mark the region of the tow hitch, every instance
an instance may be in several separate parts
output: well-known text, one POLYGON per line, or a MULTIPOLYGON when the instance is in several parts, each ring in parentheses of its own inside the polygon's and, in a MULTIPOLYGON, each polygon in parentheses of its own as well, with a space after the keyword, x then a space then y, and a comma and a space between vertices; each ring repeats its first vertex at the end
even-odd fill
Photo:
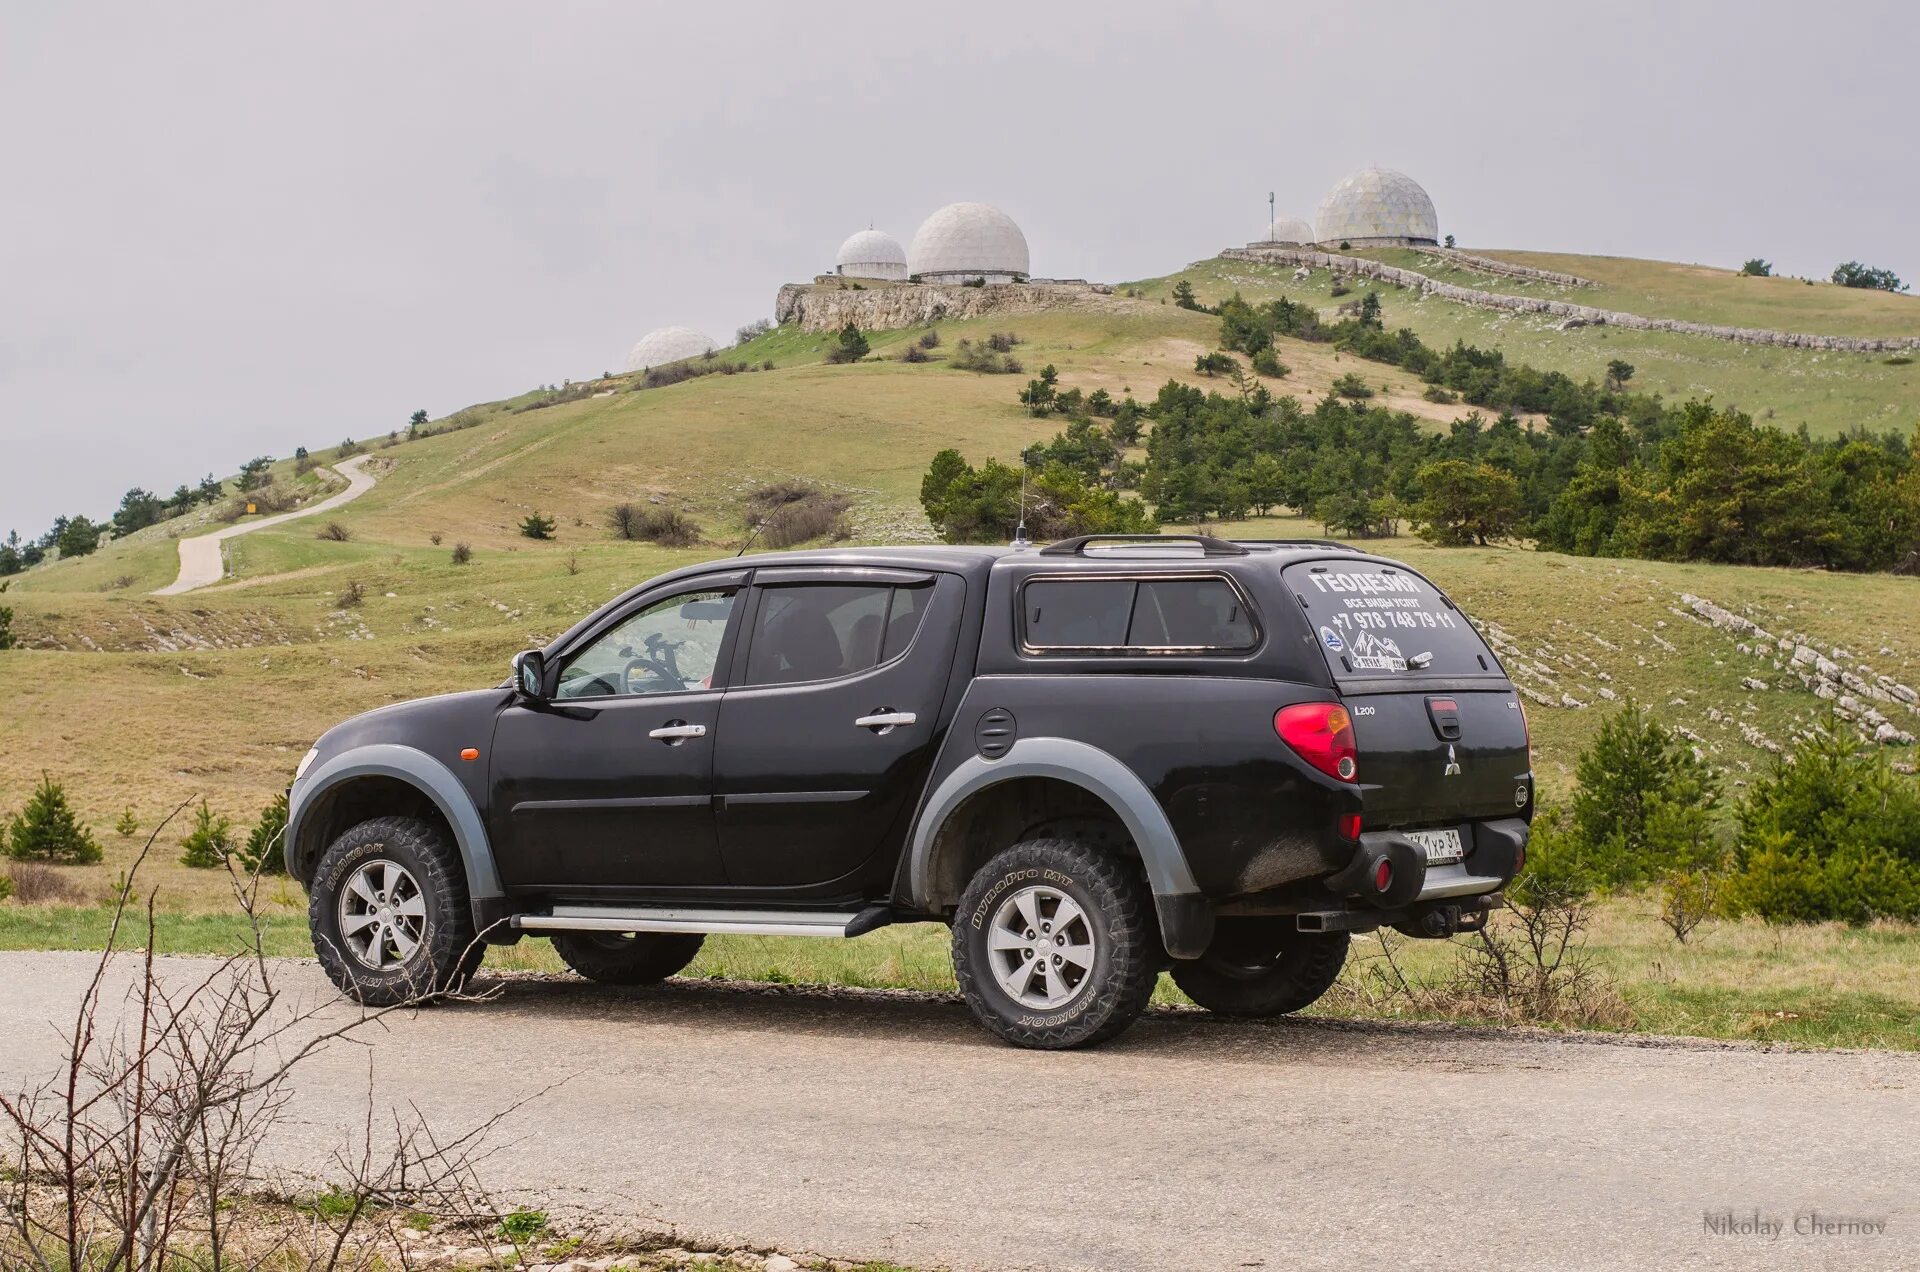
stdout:
MULTIPOLYGON (((1481 931, 1486 925, 1491 908, 1465 908, 1457 904, 1446 904, 1429 909, 1407 920, 1393 925, 1395 930, 1405 935, 1420 939, 1443 939, 1459 934, 1481 931)), ((1497 898, 1483 898, 1480 900, 1497 900, 1497 898)))

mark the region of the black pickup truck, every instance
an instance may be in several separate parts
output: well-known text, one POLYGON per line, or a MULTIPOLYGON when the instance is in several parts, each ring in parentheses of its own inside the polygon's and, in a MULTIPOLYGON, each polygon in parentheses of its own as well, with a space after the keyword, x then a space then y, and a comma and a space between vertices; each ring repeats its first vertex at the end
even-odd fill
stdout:
POLYGON ((1218 1012, 1265 1017, 1306 1007, 1334 983, 1353 933, 1388 925, 1415 937, 1443 937, 1481 924, 1523 862, 1534 797, 1525 714, 1496 657, 1445 593, 1410 568, 1333 542, 1093 536, 1036 548, 905 547, 765 554, 679 569, 625 593, 541 650, 518 654, 507 685, 379 708, 330 730, 299 764, 284 843, 289 872, 308 887, 315 950, 338 986, 368 1004, 432 995, 470 977, 488 945, 544 935, 581 975, 624 985, 660 980, 688 966, 708 933, 852 937, 901 921, 949 924, 958 983, 983 1026, 1020 1046, 1063 1048, 1113 1037, 1144 1008, 1163 969, 1198 1004, 1218 1012))

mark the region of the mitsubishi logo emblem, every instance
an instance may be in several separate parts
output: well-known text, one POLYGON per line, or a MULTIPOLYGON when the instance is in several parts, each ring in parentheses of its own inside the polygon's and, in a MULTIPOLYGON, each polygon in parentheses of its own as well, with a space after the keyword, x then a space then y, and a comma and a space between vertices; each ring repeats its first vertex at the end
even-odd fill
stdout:
POLYGON ((1457 758, 1456 749, 1453 744, 1449 744, 1447 750, 1447 762, 1443 771, 1443 776, 1456 776, 1461 774, 1462 770, 1457 758))

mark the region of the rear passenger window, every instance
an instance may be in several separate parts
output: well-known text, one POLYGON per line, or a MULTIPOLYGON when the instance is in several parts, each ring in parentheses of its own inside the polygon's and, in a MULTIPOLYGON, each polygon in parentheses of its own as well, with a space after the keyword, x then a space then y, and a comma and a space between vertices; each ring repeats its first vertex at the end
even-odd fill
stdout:
POLYGON ((1029 649, 1126 652, 1135 650, 1233 652, 1249 650, 1257 643, 1258 629, 1241 596, 1224 578, 1044 579, 1028 582, 1022 590, 1022 640, 1029 649))
POLYGON ((930 589, 864 585, 794 585, 767 587, 763 592, 751 639, 744 683, 750 685, 792 684, 832 679, 865 671, 902 653, 912 638, 930 589))

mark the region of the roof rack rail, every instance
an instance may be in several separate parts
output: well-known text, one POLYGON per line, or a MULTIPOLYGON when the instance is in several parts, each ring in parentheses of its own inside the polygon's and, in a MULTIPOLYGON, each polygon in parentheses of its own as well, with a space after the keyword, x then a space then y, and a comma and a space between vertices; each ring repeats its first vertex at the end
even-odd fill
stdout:
POLYGON ((1249 550, 1236 543, 1213 536, 1198 534, 1185 535, 1129 534, 1108 533, 1084 535, 1061 540, 1040 550, 1040 555, 1068 556, 1082 556, 1090 546, 1098 546, 1110 543, 1151 545, 1167 543, 1193 544, 1199 547, 1203 556, 1250 556, 1249 550))
POLYGON ((1363 551, 1348 543, 1327 539, 1305 538, 1288 538, 1284 539, 1234 539, 1233 543, 1258 547, 1275 547, 1298 546, 1335 549, 1354 552, 1363 551))

